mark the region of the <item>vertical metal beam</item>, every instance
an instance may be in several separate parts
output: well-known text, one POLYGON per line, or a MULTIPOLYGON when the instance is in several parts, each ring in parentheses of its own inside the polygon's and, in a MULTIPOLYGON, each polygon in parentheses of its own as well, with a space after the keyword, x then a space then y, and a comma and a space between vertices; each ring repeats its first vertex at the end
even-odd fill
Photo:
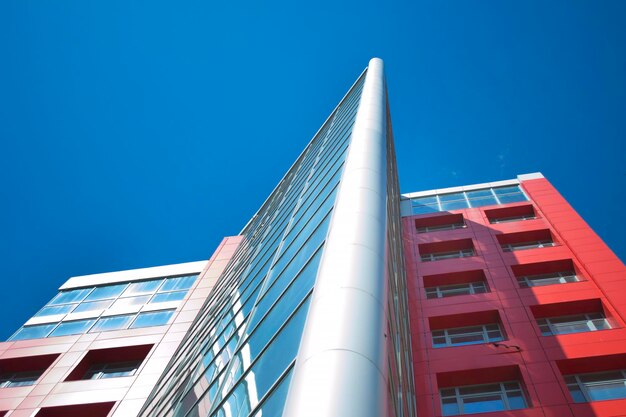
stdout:
POLYGON ((385 252, 385 243, 387 223, 386 198, 386 113, 385 84, 382 60, 374 58, 369 63, 359 108, 330 227, 283 415, 287 417, 380 417, 386 415, 388 407, 386 333, 387 321, 387 280, 385 252))

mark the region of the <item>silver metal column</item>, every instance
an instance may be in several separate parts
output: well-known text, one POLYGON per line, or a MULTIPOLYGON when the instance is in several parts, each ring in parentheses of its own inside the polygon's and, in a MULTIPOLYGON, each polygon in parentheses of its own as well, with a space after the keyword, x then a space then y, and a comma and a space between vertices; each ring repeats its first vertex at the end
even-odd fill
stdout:
POLYGON ((385 243, 387 222, 386 201, 386 93, 382 60, 375 58, 370 61, 337 199, 294 371, 283 416, 289 417, 381 417, 387 414, 387 356, 385 340, 387 305, 387 285, 385 243))

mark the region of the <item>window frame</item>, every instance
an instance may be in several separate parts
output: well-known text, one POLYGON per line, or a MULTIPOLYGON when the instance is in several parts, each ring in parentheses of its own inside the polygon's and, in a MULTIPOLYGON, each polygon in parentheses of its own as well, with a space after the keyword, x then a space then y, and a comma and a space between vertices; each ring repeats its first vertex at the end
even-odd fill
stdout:
POLYGON ((476 414, 486 412, 493 412, 515 410, 529 408, 529 402, 521 381, 505 381, 503 382, 496 382, 484 384, 469 385, 465 385, 453 387, 443 388, 439 390, 440 401, 442 416, 459 415, 476 414), (489 395, 500 395, 500 399, 505 407, 499 410, 489 410, 474 412, 465 412, 464 407, 464 399, 485 397, 489 395), (499 390, 495 391, 485 391, 481 393, 469 394, 462 394, 459 392, 463 389, 494 386, 498 385, 499 390), (525 406, 521 408, 511 408, 509 394, 519 393, 525 406), (455 399, 458 413, 454 414, 445 413, 444 404, 445 399, 455 399), (454 395, 444 395, 444 391, 451 391, 454 390, 454 395), (515 384, 517 387, 513 389, 505 387, 508 384, 515 384))
POLYGON ((545 274, 528 275, 516 277, 520 288, 531 288, 552 285, 573 283, 582 281, 575 271, 558 271, 560 272, 543 273, 545 274), (546 281, 548 280, 555 280, 555 282, 551 282, 540 284, 536 284, 536 281, 546 281))
POLYGON ((604 330, 609 330, 614 328, 608 320, 603 312, 595 312, 591 313, 569 314, 568 315, 548 317, 544 317, 536 319, 537 326, 538 326, 542 336, 555 336, 599 331, 604 330), (555 329, 559 330, 559 325, 572 325, 577 323, 587 323, 588 330, 583 330, 571 332, 555 332, 555 329), (559 323, 552 323, 556 319, 560 319, 577 317, 581 317, 581 316, 586 318, 583 320, 576 320, 559 323), (607 328, 597 328, 595 321, 602 320, 607 328), (597 315, 601 317, 590 318, 594 315, 597 315), (589 326, 589 323, 593 325, 594 329, 589 326), (545 330, 547 328, 549 332, 545 330))
POLYGON ((431 339, 433 348, 437 348, 454 347, 492 343, 506 340, 506 336, 500 323, 495 322, 493 323, 487 323, 460 327, 431 330, 431 339), (475 335, 482 335, 482 340, 478 341, 479 340, 468 342, 453 342, 453 338, 468 337, 475 335), (443 337, 445 341, 443 344, 434 342, 436 337, 439 338, 443 337), (499 333, 499 337, 491 337, 488 333, 497 331, 499 333), (465 333, 450 334, 451 332, 463 330, 467 329, 465 333), (491 326, 495 326, 497 328, 487 329, 491 326), (440 335, 435 336, 435 333, 443 333, 440 335), (477 329, 470 332, 469 329, 477 329))
POLYGON ((442 285, 426 287, 424 288, 427 299, 436 299, 445 298, 453 296, 482 294, 489 292, 488 284, 484 281, 475 281, 473 282, 463 283, 442 285), (451 293, 450 287, 461 287, 465 285, 468 289, 468 293, 451 293), (430 297, 428 296, 434 294, 434 297, 430 297), (478 291, 478 290, 482 288, 482 291, 478 291))
POLYGON ((453 251, 437 252, 425 254, 420 254, 421 260, 423 262, 432 262, 442 260, 451 259, 455 259, 471 257, 476 256, 476 251, 472 248, 467 249, 462 249, 453 251))
POLYGON ((10 388, 17 387, 30 386, 35 385, 45 370, 38 371, 32 371, 12 372, 0 373, 0 388, 10 388))
POLYGON ((619 399, 626 399, 626 394, 621 397, 617 397, 602 399, 593 399, 589 392, 589 386, 600 385, 600 381, 588 382, 588 383, 581 381, 581 377, 606 374, 617 372, 621 372, 622 378, 620 379, 610 379, 602 380, 603 383, 614 382, 621 381, 622 385, 626 385, 626 369, 619 369, 617 370, 613 370, 587 373, 564 375, 564 381, 573 400, 577 403, 582 403, 600 401, 607 401, 619 399), (572 393, 572 388, 575 387, 585 401, 578 401, 576 395, 572 393))
POLYGON ((500 244, 501 248, 503 252, 513 252, 523 250, 552 247, 557 246, 557 243, 552 240, 537 240, 535 241, 521 242, 500 244))
POLYGON ((81 380, 94 380, 118 378, 134 376, 136 375, 143 361, 141 360, 135 360, 133 361, 116 362, 106 363, 99 363, 91 365, 85 372, 81 380), (123 375, 111 376, 106 376, 109 374, 123 372, 124 369, 128 369, 127 373, 123 375), (90 377, 86 377, 90 374, 90 377))

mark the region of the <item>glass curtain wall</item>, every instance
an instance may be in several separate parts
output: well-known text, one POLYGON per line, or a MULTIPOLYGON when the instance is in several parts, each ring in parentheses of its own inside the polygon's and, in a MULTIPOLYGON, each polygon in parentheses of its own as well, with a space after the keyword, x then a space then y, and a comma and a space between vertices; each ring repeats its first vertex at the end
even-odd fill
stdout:
POLYGON ((143 417, 212 417, 281 416, 283 407, 324 245, 346 155, 366 73, 360 77, 268 199, 242 232, 245 239, 232 258, 198 317, 140 413, 143 417))
POLYGON ((389 105, 387 100, 387 229, 387 268, 389 289, 388 294, 388 332, 389 336, 387 340, 389 356, 388 360, 389 368, 389 407, 388 416, 403 417, 411 417, 416 416, 414 381, 410 329, 408 315, 408 298, 402 242, 401 218, 399 205, 400 199, 399 185, 389 105))

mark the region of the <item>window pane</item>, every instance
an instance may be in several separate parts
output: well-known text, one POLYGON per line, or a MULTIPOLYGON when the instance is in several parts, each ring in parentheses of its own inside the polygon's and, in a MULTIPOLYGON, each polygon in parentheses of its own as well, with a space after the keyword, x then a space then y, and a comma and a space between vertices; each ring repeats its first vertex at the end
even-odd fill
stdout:
POLYGON ((460 200, 465 201, 465 197, 463 193, 455 193, 451 194, 447 194, 441 195, 439 197, 442 204, 445 202, 455 201, 459 201, 460 200))
POLYGON ((585 384, 587 388, 587 391, 591 400, 605 400, 622 398, 626 398, 626 386, 623 378, 619 380, 608 381, 601 383, 597 383, 585 384))
POLYGON ((179 290, 186 290, 191 288, 197 277, 197 275, 193 275, 195 276, 190 276, 174 278, 167 279, 159 291, 160 292, 179 290))
POLYGON ((39 325, 22 327, 17 333, 10 338, 10 340, 21 340, 46 337, 51 330, 58 324, 53 322, 53 324, 39 325))
POLYGON ((495 395, 487 395, 476 397, 466 398, 462 398, 463 404, 463 412, 467 414, 470 413, 477 413, 495 411, 504 410, 505 406, 503 400, 500 395, 493 394, 495 395))
POLYGON ((444 398, 446 399, 442 399, 442 414, 445 416, 453 415, 457 415, 461 413, 460 412, 457 402, 456 398, 444 398))
POLYGON ((143 295, 145 296, 129 297, 117 299, 113 305, 113 308, 117 308, 136 305, 144 305, 149 301, 150 297, 149 295, 143 295))
POLYGON ((91 287, 86 289, 79 289, 75 290, 63 291, 58 294, 48 303, 49 305, 70 303, 74 302, 78 302, 84 299, 91 290, 91 287))
POLYGON ((130 315, 123 315, 110 317, 100 318, 96 324, 92 329, 91 327, 90 333, 121 329, 127 328, 130 323, 135 316, 134 313, 130 315))
POLYGON ((526 408, 526 405, 525 400, 520 390, 516 392, 511 392, 507 393, 507 396, 509 405, 509 409, 515 410, 516 409, 521 409, 526 408))
POLYGON ((493 190, 498 196, 515 193, 521 193, 519 186, 510 186, 506 187, 503 187, 493 188, 493 190))
POLYGON ((460 201, 443 202, 442 200, 441 206, 444 211, 450 210, 454 210, 468 208, 468 203, 464 200, 458 200, 460 201))
POLYGON ((137 318, 130 327, 133 328, 139 328, 144 327, 157 326, 167 324, 169 320, 172 316, 175 310, 167 310, 165 311, 160 311, 143 313, 139 314, 137 318))
POLYGON ((518 202, 527 201, 526 197, 523 194, 519 193, 520 194, 499 195, 498 197, 501 203, 501 204, 505 204, 514 202, 518 202))
POLYGON ((127 284, 120 284, 116 285, 111 285, 99 287, 96 287, 92 293, 85 300, 99 300, 106 299, 115 298, 120 295, 125 288, 126 288, 127 284))
POLYGON ((493 197, 493 195, 490 189, 485 189, 487 190, 482 190, 472 191, 466 192, 467 196, 469 199, 482 198, 489 197, 493 197))
POLYGON ((77 304, 64 304, 66 305, 52 306, 44 307, 35 315, 36 317, 53 315, 62 314, 66 314, 70 312, 77 304))
POLYGON ((438 205, 425 205, 423 206, 414 206, 413 209, 413 214, 417 215, 418 214, 425 214, 430 213, 439 212, 439 208, 438 205))
POLYGON ((436 205, 437 201, 436 197, 422 197, 424 198, 420 198, 412 199, 412 205, 414 206, 429 205, 436 205))
POLYGON ((124 296, 150 294, 154 293, 164 280, 159 279, 155 280, 131 283, 124 293, 124 296))
POLYGON ((488 197, 484 198, 479 198, 470 200, 470 203, 472 207, 479 207, 491 205, 496 205, 497 201, 492 197, 488 197))
POLYGON ((187 293, 187 291, 178 291, 174 292, 156 294, 149 303, 158 303, 163 302, 178 301, 183 299, 187 293))
POLYGON ((107 365, 102 371, 101 374, 100 379, 104 379, 120 377, 130 376, 134 375, 140 364, 137 360, 132 362, 116 363, 107 365))
POLYGON ((62 322, 50 335, 51 337, 56 336, 60 336, 80 334, 85 333, 93 324, 96 320, 77 320, 79 321, 62 322))
POLYGON ((74 311, 75 313, 87 311, 99 310, 108 308, 112 302, 111 300, 106 300, 106 301, 84 302, 79 305, 74 311))

